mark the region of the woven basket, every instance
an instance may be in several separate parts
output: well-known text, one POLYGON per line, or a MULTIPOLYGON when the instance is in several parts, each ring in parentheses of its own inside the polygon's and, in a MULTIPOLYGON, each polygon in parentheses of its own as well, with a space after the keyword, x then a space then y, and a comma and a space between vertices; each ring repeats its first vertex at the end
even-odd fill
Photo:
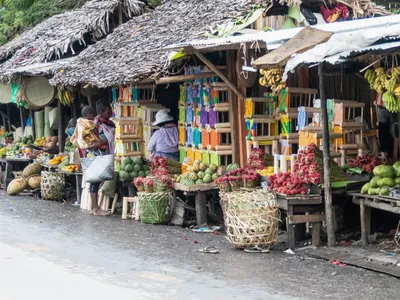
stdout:
POLYGON ((65 186, 65 178, 63 173, 52 172, 42 171, 41 174, 41 196, 43 200, 62 200, 64 196, 65 186))
POLYGON ((140 214, 142 223, 149 224, 164 224, 168 222, 170 218, 170 206, 172 198, 171 192, 146 193, 139 192, 138 195, 140 206, 140 214))
POLYGON ((224 218, 226 230, 226 237, 232 243, 235 248, 245 248, 253 246, 257 246, 271 248, 277 243, 278 235, 278 224, 280 220, 280 213, 274 192, 273 193, 261 190, 250 190, 242 189, 240 192, 220 193, 221 200, 221 204, 224 214, 224 218))
POLYGON ((0 104, 6 104, 10 103, 11 99, 12 90, 11 88, 11 84, 0 84, 0 104))
POLYGON ((53 101, 55 94, 55 87, 51 86, 47 78, 43 77, 32 77, 25 82, 24 89, 24 93, 28 106, 38 109, 48 105, 53 101))

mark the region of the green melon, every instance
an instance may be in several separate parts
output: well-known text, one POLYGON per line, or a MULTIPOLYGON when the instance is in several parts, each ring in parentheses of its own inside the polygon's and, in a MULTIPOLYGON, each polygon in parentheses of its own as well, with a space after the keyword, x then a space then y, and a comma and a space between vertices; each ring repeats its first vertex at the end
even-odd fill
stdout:
POLYGON ((134 169, 134 168, 132 164, 127 164, 123 170, 129 173, 135 170, 134 169))
POLYGON ((136 172, 138 172, 142 170, 142 166, 139 164, 135 164, 134 167, 133 167, 136 172))
POLYGON ((124 165, 132 164, 132 160, 128 157, 125 157, 122 162, 124 165))
POLYGON ((141 170, 141 171, 138 172, 138 175, 142 177, 145 177, 146 176, 146 172, 141 170))
POLYGON ((142 163, 142 159, 139 157, 134 157, 132 160, 133 164, 137 164, 141 165, 142 163))
POLYGON ((119 177, 121 181, 125 181, 129 179, 129 175, 130 176, 128 172, 124 171, 120 171, 119 173, 119 177))

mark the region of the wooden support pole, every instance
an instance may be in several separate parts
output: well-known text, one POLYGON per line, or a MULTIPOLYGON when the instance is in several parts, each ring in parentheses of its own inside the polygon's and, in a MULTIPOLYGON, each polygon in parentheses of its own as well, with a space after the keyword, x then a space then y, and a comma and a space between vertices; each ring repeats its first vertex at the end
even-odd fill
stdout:
POLYGON ((322 117, 322 125, 323 147, 323 156, 324 178, 324 183, 325 191, 324 195, 325 199, 325 208, 327 229, 328 241, 328 246, 331 247, 335 246, 336 242, 335 237, 333 217, 332 204, 331 176, 330 163, 329 134, 327 106, 327 99, 325 94, 324 77, 323 70, 324 72, 324 63, 321 63, 318 68, 319 78, 320 99, 321 103, 322 117))
POLYGON ((221 78, 228 86, 239 98, 244 99, 245 99, 245 95, 225 76, 216 66, 201 53, 198 50, 194 49, 194 52, 197 57, 208 67, 214 72, 215 72, 217 76, 221 78))
POLYGON ((123 24, 123 14, 122 7, 122 3, 120 3, 118 7, 118 23, 119 25, 123 24))
POLYGON ((8 131, 11 131, 12 129, 11 122, 11 118, 10 114, 9 105, 6 105, 5 108, 6 108, 6 112, 8 127, 8 131))
POLYGON ((366 227, 366 223, 365 208, 365 204, 364 199, 361 199, 360 202, 360 214, 361 224, 362 242, 363 246, 365 249, 368 245, 368 239, 366 227))
POLYGON ((23 107, 21 106, 19 107, 20 119, 22 131, 23 136, 24 134, 25 124, 25 120, 24 116, 23 107))
POLYGON ((63 118, 63 106, 62 106, 60 101, 58 101, 58 119, 59 117, 58 124, 58 137, 59 151, 60 153, 63 151, 64 147, 64 137, 63 118))
MULTIPOLYGON (((2 112, 1 113, 2 121, 5 131, 9 131, 11 129, 8 126, 7 122, 6 118, 7 119, 6 115, 2 112)), ((7 109, 6 105, 1 105, 0 109, 3 106, 7 109)))

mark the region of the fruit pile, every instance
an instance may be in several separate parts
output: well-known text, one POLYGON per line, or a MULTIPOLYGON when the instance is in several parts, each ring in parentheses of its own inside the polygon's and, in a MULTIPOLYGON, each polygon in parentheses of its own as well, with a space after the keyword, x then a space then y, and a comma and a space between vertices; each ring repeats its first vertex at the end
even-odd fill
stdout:
POLYGON ((384 165, 380 165, 374 168, 373 172, 374 176, 370 181, 370 182, 366 184, 362 187, 361 192, 363 194, 388 196, 390 192, 389 188, 394 187, 400 187, 400 162, 396 162, 393 166, 384 165))
POLYGON ((242 188, 254 189, 258 187, 261 175, 255 171, 251 169, 247 168, 239 168, 228 172, 219 178, 215 181, 218 185, 221 192, 233 192, 238 191, 242 188))
POLYGON ((271 89, 272 92, 278 94, 282 89, 286 88, 286 84, 283 80, 282 82, 283 69, 269 69, 271 70, 260 69, 260 73, 263 77, 259 78, 259 82, 261 86, 265 86, 271 89))
POLYGON ((393 68, 385 73, 385 69, 383 67, 379 67, 374 70, 369 68, 365 73, 364 78, 370 83, 370 88, 378 92, 376 93, 382 94, 382 99, 388 111, 393 112, 400 112, 400 74, 400 67, 393 68))
POLYGON ((388 158, 378 156, 374 156, 370 154, 364 154, 361 156, 359 156, 354 159, 349 159, 348 162, 348 166, 351 168, 359 168, 365 172, 370 173, 372 173, 375 167, 383 164, 385 165, 390 164, 390 160, 386 159, 388 158))
POLYGON ((274 168, 273 166, 269 166, 261 170, 257 170, 257 174, 258 173, 262 176, 268 176, 266 177, 273 175, 274 173, 274 168))
POLYGON ((142 159, 139 157, 130 158, 128 157, 123 158, 120 168, 119 175, 120 182, 121 181, 131 181, 140 176, 143 177, 150 175, 150 170, 149 166, 143 164, 142 159))
POLYGON ((58 141, 58 137, 56 136, 49 136, 51 137, 46 137, 38 138, 35 140, 33 144, 38 147, 44 147, 42 148, 52 149, 56 147, 58 141))
POLYGON ((306 187, 304 180, 296 173, 285 172, 285 173, 274 174, 269 177, 269 190, 272 190, 282 194, 289 195, 293 195, 300 194, 304 195, 309 193, 309 191, 306 187))
POLYGON ((154 175, 168 175, 181 174, 182 167, 181 163, 178 162, 164 157, 159 156, 155 156, 157 157, 154 157, 151 163, 151 174, 154 175))
POLYGON ((61 155, 57 155, 59 156, 56 156, 48 161, 49 166, 50 165, 54 165, 53 166, 61 164, 64 160, 67 160, 68 156, 61 155))
POLYGON ((195 161, 193 165, 186 168, 186 173, 183 174, 177 177, 176 181, 180 183, 185 185, 190 186, 197 184, 210 183, 216 180, 218 177, 217 171, 218 167, 213 164, 208 165, 199 161, 195 161))
POLYGON ((65 144, 64 151, 67 152, 71 152, 76 150, 77 148, 77 146, 73 145, 68 139, 65 144))
POLYGON ((66 166, 65 165, 62 169, 61 167, 61 170, 66 172, 69 173, 74 173, 79 171, 80 169, 80 165, 74 164, 70 164, 66 166))

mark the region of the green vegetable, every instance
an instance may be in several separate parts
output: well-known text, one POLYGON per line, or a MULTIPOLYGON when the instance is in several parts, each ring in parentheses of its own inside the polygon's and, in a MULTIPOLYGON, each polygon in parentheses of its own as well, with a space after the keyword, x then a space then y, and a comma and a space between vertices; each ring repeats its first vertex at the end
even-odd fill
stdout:
POLYGON ((379 168, 376 172, 378 173, 377 175, 381 177, 394 178, 396 175, 396 169, 391 166, 382 165, 375 168, 374 169, 374 175, 376 175, 375 172, 376 169, 379 168))
POLYGON ((388 196, 389 194, 389 187, 382 187, 379 193, 379 195, 381 195, 388 196))
POLYGON ((364 185, 361 190, 361 194, 367 194, 370 187, 370 183, 368 183, 364 185))
POLYGON ((375 188, 378 187, 378 181, 382 179, 381 177, 377 176, 375 177, 373 177, 370 182, 370 186, 371 188, 375 188))
POLYGON ((132 160, 133 164, 137 165, 135 164, 137 164, 141 165, 142 163, 142 159, 139 157, 134 157, 132 160))
POLYGON ((129 173, 125 171, 120 171, 119 173, 119 177, 121 181, 125 181, 129 179, 129 173))
POLYGON ((377 182, 378 186, 381 187, 391 187, 395 185, 395 180, 391 178, 383 178, 377 182))
POLYGON ((210 183, 212 180, 211 174, 206 174, 203 179, 203 182, 206 183, 210 183))
POLYGON ((135 164, 134 167, 133 167, 136 172, 138 172, 142 170, 142 166, 139 164, 135 164))
POLYGON ((129 164, 127 164, 124 169, 124 171, 128 172, 129 173, 133 171, 134 171, 134 169, 133 165, 129 164))
POLYGON ((382 188, 369 188, 368 190, 368 194, 371 195, 379 195, 379 193, 381 189, 382 188))

